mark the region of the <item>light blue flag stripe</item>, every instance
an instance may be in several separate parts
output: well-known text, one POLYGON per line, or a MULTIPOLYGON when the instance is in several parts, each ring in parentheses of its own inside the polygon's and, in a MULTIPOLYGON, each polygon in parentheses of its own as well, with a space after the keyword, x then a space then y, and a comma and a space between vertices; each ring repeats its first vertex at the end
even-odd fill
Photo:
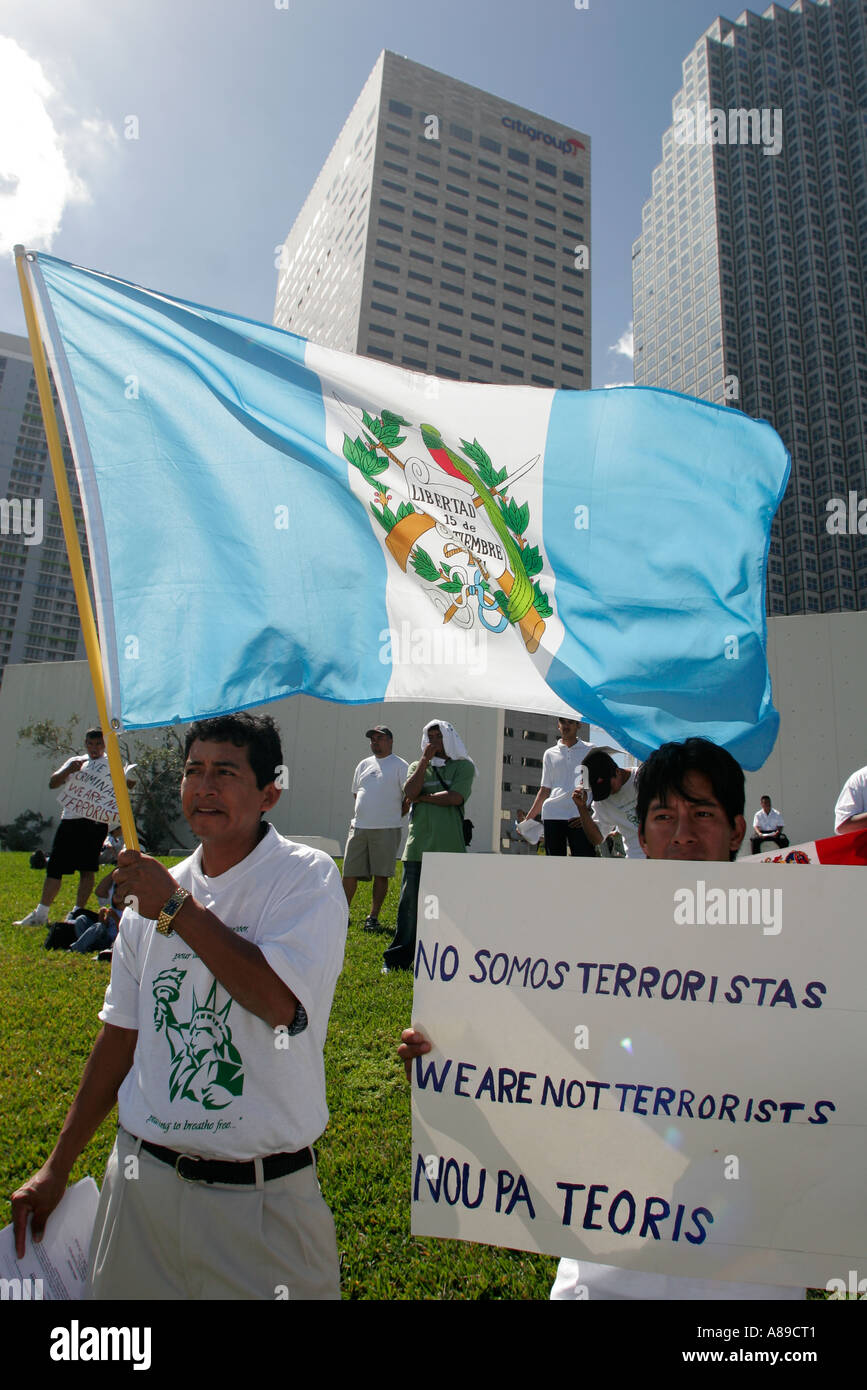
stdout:
POLYGON ((567 634, 547 675, 548 684, 642 758, 669 738, 683 738, 690 729, 726 746, 746 767, 759 767, 771 749, 778 725, 766 662, 765 573, 771 523, 788 478, 788 455, 773 427, 732 410, 661 390, 636 387, 589 392, 557 392, 547 439, 544 532, 547 555, 557 576, 557 606, 567 634), (587 529, 576 529, 575 506, 588 506, 587 529), (553 459, 564 464, 555 474, 553 459))
POLYGON ((380 631, 387 626, 384 555, 346 484, 346 463, 326 450, 321 383, 303 364, 305 341, 276 329, 174 301, 40 254, 39 259, 90 442, 106 537, 125 728, 146 727, 241 708, 304 691, 329 700, 382 700, 389 672, 378 658, 380 631), (278 506, 286 506, 289 537, 275 525, 278 506))
MULTIPOLYGON (((305 340, 268 326, 175 299, 39 255, 55 355, 68 366, 93 461, 94 492, 84 475, 85 508, 96 530, 103 526, 108 571, 105 600, 114 616, 115 650, 106 654, 121 691, 118 711, 126 728, 143 727, 241 708, 301 692, 343 702, 377 702, 393 692, 380 638, 392 619, 386 601, 387 564, 375 522, 349 485, 349 464, 327 440, 323 383, 305 363, 305 340)), ((788 479, 788 456, 773 429, 734 412, 659 390, 634 389, 553 393, 545 445, 542 517, 543 580, 566 634, 558 648, 539 653, 552 702, 579 709, 640 757, 667 739, 701 733, 729 747, 747 768, 762 765, 777 735, 765 654, 764 577, 770 523, 788 479)), ((528 388, 449 387, 452 391, 493 391, 499 416, 525 411, 528 388)), ((467 702, 510 704, 509 692, 467 685, 467 702)), ((382 391, 369 408, 386 402, 394 370, 363 361, 364 372, 382 371, 382 391)))

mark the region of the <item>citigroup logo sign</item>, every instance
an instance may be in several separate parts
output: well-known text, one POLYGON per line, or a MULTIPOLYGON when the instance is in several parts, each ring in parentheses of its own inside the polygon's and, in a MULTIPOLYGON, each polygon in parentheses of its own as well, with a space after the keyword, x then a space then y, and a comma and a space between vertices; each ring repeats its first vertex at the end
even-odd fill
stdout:
POLYGON ((587 149, 583 143, 573 138, 564 139, 539 130, 522 122, 503 115, 501 119, 503 126, 525 136, 534 142, 540 140, 546 145, 560 150, 564 153, 570 155, 576 155, 579 149, 583 150, 587 149))

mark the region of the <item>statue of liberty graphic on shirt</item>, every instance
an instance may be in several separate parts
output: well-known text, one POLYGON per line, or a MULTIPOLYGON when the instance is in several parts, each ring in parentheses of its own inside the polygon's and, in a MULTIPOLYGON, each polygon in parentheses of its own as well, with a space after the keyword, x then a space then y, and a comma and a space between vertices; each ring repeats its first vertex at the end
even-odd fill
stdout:
POLYGON ((165 1031, 171 1054, 169 1085, 170 1100, 174 1101, 178 1096, 200 1103, 205 1109, 223 1109, 242 1093, 244 1079, 242 1058, 234 1045, 227 1020, 233 1002, 230 996, 219 1012, 216 1005, 217 984, 214 979, 204 1005, 199 1005, 194 989, 190 1022, 180 1022, 170 1006, 177 1001, 186 971, 167 968, 156 977, 153 984, 155 1032, 165 1031))

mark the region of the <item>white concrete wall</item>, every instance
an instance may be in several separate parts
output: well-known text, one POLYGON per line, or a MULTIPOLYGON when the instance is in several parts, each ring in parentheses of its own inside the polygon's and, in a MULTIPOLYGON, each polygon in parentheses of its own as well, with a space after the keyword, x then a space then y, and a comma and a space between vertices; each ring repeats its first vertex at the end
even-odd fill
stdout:
POLYGON ((844 783, 852 771, 867 764, 867 611, 851 613, 770 618, 768 652, 775 704, 781 716, 780 734, 768 760, 760 771, 747 774, 747 828, 760 805, 761 795, 767 793, 785 818, 786 832, 792 844, 834 834, 834 806, 844 783))
MULTIPOLYGON (((351 781, 356 764, 371 752, 363 731, 382 722, 394 732, 394 751, 410 762, 419 756, 421 727, 433 717, 453 722, 478 769, 466 813, 475 826, 472 850, 492 853, 498 844, 502 756, 502 711, 444 704, 339 705, 299 696, 265 705, 258 712, 271 713, 281 731, 290 784, 270 817, 280 832, 298 838, 323 837, 343 845, 352 811, 351 781)), ((58 819, 57 794, 47 787, 49 777, 61 760, 43 757, 30 743, 17 741, 17 730, 31 722, 47 718, 64 724, 73 712, 82 716, 81 730, 97 721, 86 661, 12 666, 6 670, 0 696, 0 823, 6 823, 27 808, 58 819)), ((156 737, 159 731, 129 731, 128 739, 156 737)))

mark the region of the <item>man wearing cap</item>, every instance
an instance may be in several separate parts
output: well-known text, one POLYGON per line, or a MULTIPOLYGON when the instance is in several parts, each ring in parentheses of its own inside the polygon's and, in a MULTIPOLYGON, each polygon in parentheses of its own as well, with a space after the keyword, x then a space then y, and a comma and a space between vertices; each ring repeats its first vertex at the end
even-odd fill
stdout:
POLYGON ((372 755, 362 760, 355 769, 352 786, 355 805, 344 853, 343 886, 350 908, 359 878, 373 881, 371 912, 364 922, 364 931, 380 930, 379 914, 388 889, 389 879, 393 876, 400 842, 403 816, 408 808, 404 803, 404 786, 408 770, 407 762, 392 752, 393 732, 385 726, 374 726, 366 731, 372 755))
POLYGON ((590 843, 595 846, 600 844, 605 837, 616 831, 622 836, 626 858, 637 859, 646 857, 639 841, 637 802, 637 784, 635 772, 619 767, 605 750, 594 750, 583 759, 582 764, 587 770, 592 801, 592 812, 587 803, 587 791, 580 787, 573 792, 573 800, 578 810, 582 827, 590 843))

